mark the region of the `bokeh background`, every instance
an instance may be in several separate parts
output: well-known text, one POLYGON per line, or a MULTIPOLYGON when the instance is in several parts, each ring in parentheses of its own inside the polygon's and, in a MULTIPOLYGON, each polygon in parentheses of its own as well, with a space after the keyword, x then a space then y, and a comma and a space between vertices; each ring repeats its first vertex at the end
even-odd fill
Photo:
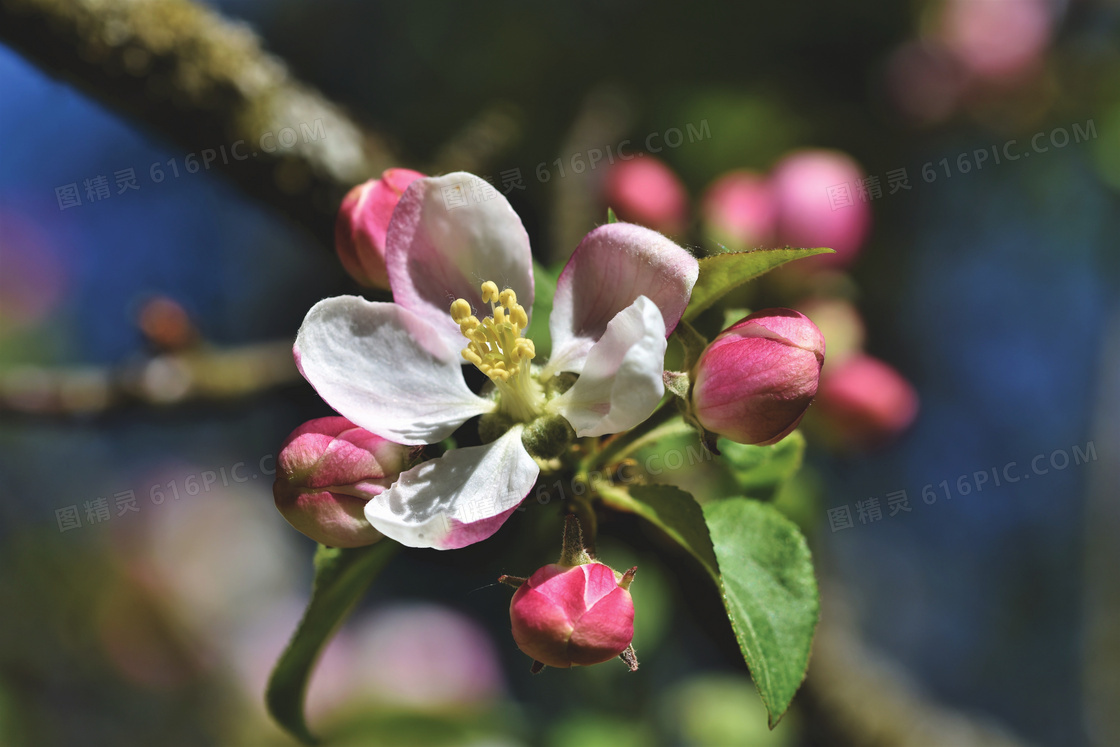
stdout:
MULTIPOLYGON (((311 718, 341 744, 723 745, 952 744, 1114 745, 1120 742, 1120 550, 1120 324, 1117 198, 1120 176, 1120 11, 1110 2, 1003 0, 835 3, 380 3, 218 2, 210 6, 344 112, 311 135, 334 148, 357 122, 387 162, 433 173, 464 166, 492 179, 522 217, 541 261, 561 262, 582 235, 627 201, 605 160, 577 172, 572 159, 619 146, 665 167, 633 189, 634 218, 663 225, 700 255, 737 241, 761 246, 791 240, 776 184, 790 159, 811 148, 855 168, 852 178, 811 182, 823 225, 840 220, 852 247, 841 264, 775 274, 741 302, 840 307, 825 373, 847 354, 884 360, 918 405, 870 403, 886 409, 871 440, 848 419, 811 412, 806 467, 789 494, 777 498, 810 536, 824 592, 823 623, 807 681, 790 714, 772 734, 715 597, 691 582, 687 563, 626 518, 605 523, 599 554, 617 568, 637 564, 639 674, 612 665, 532 676, 508 634, 508 590, 493 583, 499 573, 524 574, 554 557, 562 505, 529 505, 490 542, 460 552, 406 551, 396 558, 331 645, 311 686, 311 718), (752 185, 734 220, 720 216, 710 185, 739 169, 752 185), (642 216, 642 198, 665 193, 670 207, 642 216), (910 511, 890 511, 888 496, 906 490, 910 511), (903 168, 909 188, 890 188, 903 168)), ((79 77, 46 63, 58 50, 9 26, 0 49, 0 743, 14 745, 289 745, 263 712, 262 687, 308 596, 313 543, 289 528, 272 505, 269 476, 278 444, 303 420, 330 413, 283 357, 306 310, 321 297, 358 291, 331 253, 330 221, 292 213, 304 183, 229 163, 190 171, 187 155, 233 141, 196 138, 173 121, 197 103, 153 92, 162 119, 121 104, 118 88, 156 74, 144 66, 79 77)), ((259 134, 316 124, 296 105, 259 134)), ((4 1, 5 23, 52 4, 4 1)))

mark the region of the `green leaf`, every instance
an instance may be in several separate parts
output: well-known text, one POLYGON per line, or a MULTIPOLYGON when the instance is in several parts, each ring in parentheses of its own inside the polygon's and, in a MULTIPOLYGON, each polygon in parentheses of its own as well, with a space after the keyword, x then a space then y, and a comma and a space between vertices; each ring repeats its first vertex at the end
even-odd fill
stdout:
POLYGON ((819 598, 808 546, 797 527, 772 506, 745 498, 734 498, 708 503, 702 509, 689 493, 668 485, 637 485, 628 489, 604 482, 594 486, 607 507, 639 515, 656 526, 697 559, 716 584, 747 665, 769 715, 769 727, 774 728, 785 713, 805 676, 815 627, 819 616, 819 598))
POLYGON ((683 316, 685 321, 690 321, 711 306, 726 293, 736 287, 790 261, 834 251, 827 248, 787 248, 757 249, 749 251, 723 253, 701 258, 699 262, 699 276, 692 293, 690 302, 683 316))
POLYGON ((769 715, 769 724, 772 729, 786 712, 806 673, 814 631, 819 615, 819 597, 808 546, 797 527, 771 506, 743 497, 708 503, 703 511, 722 578, 722 596, 738 642, 769 715))
POLYGON ((549 319, 552 309, 557 280, 557 276, 534 260, 533 265, 534 282, 535 288, 531 322, 525 334, 530 339, 534 342, 537 361, 547 360, 551 352, 551 338, 549 328, 549 319))
POLYGON ((806 442, 800 431, 795 431, 780 442, 767 446, 757 446, 740 444, 724 439, 719 440, 718 447, 732 474, 743 493, 749 497, 768 500, 772 498, 782 484, 794 476, 802 465, 806 442))
POLYGON ((315 575, 310 602, 298 627, 272 673, 265 694, 268 711, 281 726, 306 745, 317 742, 308 729, 304 714, 304 700, 308 681, 319 653, 344 618, 399 547, 397 543, 384 539, 371 546, 350 549, 330 548, 320 545, 314 557, 315 575))
POLYGON ((616 215, 612 208, 608 207, 607 210, 607 220, 608 224, 611 224, 619 222, 619 220, 616 215))
POLYGON ((719 570, 702 510, 690 494, 676 487, 668 485, 645 485, 633 486, 628 490, 612 485, 595 485, 605 504, 613 508, 638 515, 655 525, 699 561, 703 568, 718 584, 719 570))

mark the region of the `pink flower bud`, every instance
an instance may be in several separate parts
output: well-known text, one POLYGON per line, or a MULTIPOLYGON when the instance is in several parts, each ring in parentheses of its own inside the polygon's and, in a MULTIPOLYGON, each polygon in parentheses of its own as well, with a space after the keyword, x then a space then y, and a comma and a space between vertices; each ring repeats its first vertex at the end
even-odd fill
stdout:
POLYGON ((389 290, 389 282, 385 262, 385 246, 387 230, 393 212, 405 190, 416 179, 423 178, 424 174, 404 168, 393 168, 384 171, 380 179, 373 179, 352 188, 341 204, 335 225, 335 244, 339 258, 347 272, 361 284, 389 290))
POLYGON ((594 561, 579 565, 550 564, 536 571, 514 594, 510 608, 513 636, 522 651, 545 665, 558 668, 598 664, 619 656, 627 649, 633 638, 634 606, 628 588, 633 572, 620 577, 609 566, 594 561))
POLYGON ((617 161, 607 173, 604 185, 604 200, 621 220, 645 226, 669 235, 678 234, 684 230, 688 211, 688 198, 684 187, 674 172, 660 160, 648 155, 643 155, 627 161, 617 161))
POLYGON ((1014 78, 1039 65, 1050 39, 1053 23, 1051 5, 1044 0, 1017 0, 1013 2, 973 2, 969 0, 949 0, 943 7, 937 35, 969 71, 982 78, 996 80, 1014 78))
POLYGON ((788 309, 767 309, 750 315, 723 332, 705 349, 696 365, 692 395, 692 413, 705 429, 739 443, 765 445, 779 441, 795 429, 816 393, 825 350, 825 340, 817 328, 804 314, 788 309))
POLYGON ((276 506, 292 526, 322 544, 337 547, 354 547, 371 544, 382 537, 365 519, 364 508, 367 501, 388 489, 408 464, 410 448, 386 440, 356 426, 343 417, 333 416, 308 421, 298 428, 284 441, 277 462, 277 477, 273 489, 276 506))
POLYGON ((845 444, 863 447, 881 445, 897 436, 911 424, 916 417, 919 405, 917 395, 910 383, 892 367, 877 359, 861 354, 848 359, 835 368, 827 370, 821 382, 817 403, 821 417, 838 432, 845 444))
POLYGON ((864 175, 857 163, 842 152, 825 150, 804 150, 787 155, 775 167, 771 177, 777 208, 779 242, 798 247, 828 247, 834 249, 837 254, 812 257, 795 266, 822 266, 843 267, 851 264, 867 235, 871 219, 869 203, 860 199, 859 182, 864 175))
POLYGON ((771 244, 776 223, 776 207, 771 187, 765 177, 750 171, 740 170, 727 173, 714 182, 708 189, 702 201, 701 211, 705 229, 712 240, 732 251, 739 251, 771 244))

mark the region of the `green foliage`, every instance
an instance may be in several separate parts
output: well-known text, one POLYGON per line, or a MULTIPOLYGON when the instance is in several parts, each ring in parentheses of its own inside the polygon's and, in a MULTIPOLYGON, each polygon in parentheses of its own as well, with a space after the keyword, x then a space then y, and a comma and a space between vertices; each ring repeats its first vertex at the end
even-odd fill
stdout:
POLYGON ((304 713, 304 701, 308 680, 321 650, 344 618, 399 547, 395 542, 384 539, 371 546, 350 549, 330 548, 320 545, 314 559, 315 575, 310 602, 298 627, 272 673, 266 691, 266 702, 269 712, 280 725, 305 744, 316 743, 306 724, 304 713))
POLYGON ((766 728, 766 709, 748 678, 737 674, 705 674, 680 683, 666 694, 664 710, 672 726, 674 744, 685 744, 697 747, 725 747, 729 745, 748 745, 752 747, 783 747, 794 743, 795 733, 788 728, 772 731, 766 728))
POLYGON ((618 716, 591 712, 569 714, 549 731, 546 743, 548 747, 645 747, 656 742, 656 738, 649 725, 636 720, 626 719, 618 716))
POLYGON ((458 747, 469 744, 500 744, 515 743, 508 733, 511 729, 509 714, 483 707, 473 710, 417 711, 406 708, 373 708, 365 707, 332 724, 329 743, 331 747, 367 747, 372 744, 381 747, 458 747))
POLYGON ((739 497, 710 503, 702 509, 688 493, 668 485, 642 485, 627 490, 609 485, 599 485, 598 490, 607 506, 637 514, 655 525, 699 562, 717 586, 743 655, 768 712, 770 727, 774 727, 786 712, 805 675, 819 608, 818 593, 808 546, 797 527, 774 508, 754 500, 739 497))
POLYGON ((768 446, 757 446, 740 444, 721 438, 718 443, 721 455, 743 494, 752 498, 767 500, 772 499, 780 487, 794 476, 801 467, 806 445, 805 439, 800 431, 795 431, 779 442, 768 446))
POLYGON ((718 566, 701 508, 689 494, 676 487, 668 485, 644 485, 632 487, 629 491, 613 489, 610 493, 609 505, 641 516, 663 531, 680 546, 689 552, 714 579, 718 579, 718 566))
POLYGON ((742 284, 793 260, 833 252, 827 248, 787 248, 762 249, 740 252, 729 252, 701 258, 699 262, 699 276, 683 318, 690 322, 720 299, 724 294, 742 284))
POLYGON ((703 510, 721 572, 723 600, 741 649, 769 715, 770 727, 774 727, 788 708, 806 673, 814 631, 819 615, 819 597, 808 546, 797 527, 771 506, 747 499, 738 498, 709 503, 703 510))

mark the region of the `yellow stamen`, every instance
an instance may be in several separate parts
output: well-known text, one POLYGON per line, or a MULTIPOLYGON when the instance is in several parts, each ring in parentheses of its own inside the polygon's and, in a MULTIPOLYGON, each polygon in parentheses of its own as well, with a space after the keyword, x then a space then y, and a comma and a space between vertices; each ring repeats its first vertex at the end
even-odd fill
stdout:
POLYGON ((481 285, 482 299, 484 303, 488 303, 499 300, 499 293, 498 286, 492 281, 486 281, 481 285))
POLYGON ((450 311, 453 319, 456 323, 461 325, 469 318, 471 318, 471 305, 464 299, 458 299, 452 303, 450 311))
POLYGON ((481 284, 482 301, 491 305, 492 315, 481 319, 473 315, 470 303, 465 299, 457 299, 450 305, 451 318, 457 323, 468 344, 462 351, 462 357, 477 367, 495 383, 500 391, 502 408, 519 419, 526 420, 538 414, 544 399, 540 386, 532 377, 530 363, 535 356, 535 344, 522 336, 529 322, 527 311, 517 301, 516 293, 511 289, 500 290, 492 280, 481 284))

